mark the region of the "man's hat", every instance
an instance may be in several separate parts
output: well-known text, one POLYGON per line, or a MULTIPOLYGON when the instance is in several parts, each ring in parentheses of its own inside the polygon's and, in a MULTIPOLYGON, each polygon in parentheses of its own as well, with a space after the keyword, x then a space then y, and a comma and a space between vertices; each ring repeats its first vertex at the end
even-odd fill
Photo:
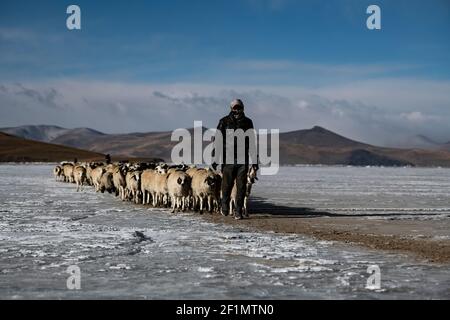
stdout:
POLYGON ((230 105, 231 110, 232 109, 238 106, 242 108, 243 109, 244 109, 244 105, 242 101, 243 100, 237 99, 236 99, 232 101, 230 105))

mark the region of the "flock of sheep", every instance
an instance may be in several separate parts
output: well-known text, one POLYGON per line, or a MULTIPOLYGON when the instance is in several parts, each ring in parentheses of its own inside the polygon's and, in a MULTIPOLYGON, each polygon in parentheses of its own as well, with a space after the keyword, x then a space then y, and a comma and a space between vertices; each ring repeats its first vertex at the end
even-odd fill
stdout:
MULTIPOLYGON (((132 201, 137 204, 151 205, 155 207, 172 207, 172 212, 190 210, 202 212, 206 209, 210 212, 220 212, 222 175, 209 168, 198 168, 194 166, 189 167, 185 165, 170 165, 163 163, 112 163, 108 164, 99 162, 80 163, 63 162, 54 168, 53 172, 56 180, 76 184, 78 191, 82 190, 84 185, 93 186, 96 192, 105 192, 112 193, 123 201, 132 201)), ((252 186, 257 178, 255 169, 250 167, 247 177, 246 193, 244 202, 243 215, 248 217, 247 202, 252 186)), ((230 215, 235 215, 236 182, 231 193, 230 208, 230 215)))

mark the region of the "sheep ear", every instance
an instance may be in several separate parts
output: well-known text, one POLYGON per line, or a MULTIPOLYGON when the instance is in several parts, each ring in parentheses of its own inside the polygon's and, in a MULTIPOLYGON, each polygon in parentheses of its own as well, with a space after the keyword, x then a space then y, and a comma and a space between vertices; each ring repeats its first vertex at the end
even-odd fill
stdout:
POLYGON ((182 182, 181 178, 178 178, 177 180, 178 184, 181 184, 182 182))

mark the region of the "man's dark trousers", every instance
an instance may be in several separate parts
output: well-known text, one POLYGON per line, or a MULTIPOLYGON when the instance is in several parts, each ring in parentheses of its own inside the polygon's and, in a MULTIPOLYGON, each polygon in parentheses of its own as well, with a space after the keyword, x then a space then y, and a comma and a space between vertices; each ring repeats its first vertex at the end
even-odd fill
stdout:
POLYGON ((227 164, 223 166, 222 171, 223 175, 222 180, 222 210, 225 214, 229 214, 229 208, 231 193, 235 179, 237 184, 236 203, 236 214, 241 216, 246 190, 246 183, 247 179, 248 165, 242 164, 227 164))

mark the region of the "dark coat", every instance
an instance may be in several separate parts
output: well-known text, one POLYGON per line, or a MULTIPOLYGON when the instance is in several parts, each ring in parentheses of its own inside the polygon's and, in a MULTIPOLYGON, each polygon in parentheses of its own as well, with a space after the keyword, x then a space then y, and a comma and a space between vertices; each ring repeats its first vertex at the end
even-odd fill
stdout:
MULTIPOLYGON (((245 113, 240 119, 236 119, 230 111, 230 114, 222 118, 219 122, 217 129, 222 133, 223 141, 223 155, 222 162, 224 163, 226 160, 226 130, 229 129, 236 130, 241 128, 244 132, 250 129, 254 129, 253 123, 251 119, 245 116, 245 113)), ((246 136, 245 147, 245 163, 248 164, 249 162, 249 140, 246 136)), ((237 143, 235 140, 234 151, 234 155, 233 159, 237 161, 237 143)))

